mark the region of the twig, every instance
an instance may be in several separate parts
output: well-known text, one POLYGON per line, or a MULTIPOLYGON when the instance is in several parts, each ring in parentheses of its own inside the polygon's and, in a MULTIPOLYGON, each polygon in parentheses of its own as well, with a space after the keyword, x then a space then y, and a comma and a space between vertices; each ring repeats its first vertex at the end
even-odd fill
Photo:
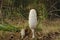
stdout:
MULTIPOLYGON (((50 13, 58 11, 60 11, 60 9, 55 9, 57 10, 53 10, 48 13, 50 13)), ((53 14, 56 16, 60 17, 58 14, 53 14)))
POLYGON ((60 9, 56 9, 56 10, 49 11, 49 13, 55 12, 56 11, 60 11, 60 9))
POLYGON ((56 16, 60 17, 60 15, 55 14, 55 16, 56 16))
POLYGON ((51 5, 51 6, 48 10, 48 11, 53 7, 54 7, 55 4, 59 2, 55 2, 55 3, 51 5))
POLYGON ((56 10, 58 8, 54 7, 52 7, 56 10))

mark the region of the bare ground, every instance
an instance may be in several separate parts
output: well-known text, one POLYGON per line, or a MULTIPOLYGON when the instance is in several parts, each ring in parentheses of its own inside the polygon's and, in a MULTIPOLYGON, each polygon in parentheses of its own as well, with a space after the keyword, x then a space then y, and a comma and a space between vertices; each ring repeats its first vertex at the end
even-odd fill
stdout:
MULTIPOLYGON (((20 32, 10 32, 4 31, 0 31, 0 40, 33 40, 32 37, 31 38, 32 34, 28 31, 26 31, 26 34, 23 39, 21 39, 20 32)), ((60 40, 60 33, 58 32, 50 32, 46 34, 44 34, 41 32, 35 32, 35 36, 36 38, 34 40, 60 40)))

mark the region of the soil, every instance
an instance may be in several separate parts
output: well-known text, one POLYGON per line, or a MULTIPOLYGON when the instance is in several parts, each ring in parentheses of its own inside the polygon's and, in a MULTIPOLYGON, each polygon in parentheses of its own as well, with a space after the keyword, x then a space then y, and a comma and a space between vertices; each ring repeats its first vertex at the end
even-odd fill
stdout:
POLYGON ((25 30, 25 34, 26 33, 23 39, 21 39, 20 32, 12 32, 4 31, 0 31, 0 40, 51 40, 60 39, 60 33, 58 32, 50 32, 46 34, 45 34, 41 32, 35 32, 35 37, 37 38, 32 39, 32 34, 30 30, 25 30))

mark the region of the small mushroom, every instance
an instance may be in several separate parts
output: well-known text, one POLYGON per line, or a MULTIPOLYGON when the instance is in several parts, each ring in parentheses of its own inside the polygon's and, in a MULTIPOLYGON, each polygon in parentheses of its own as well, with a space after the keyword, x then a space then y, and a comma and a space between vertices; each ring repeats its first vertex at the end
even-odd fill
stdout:
POLYGON ((22 40, 25 35, 25 29, 21 29, 21 36, 22 40))

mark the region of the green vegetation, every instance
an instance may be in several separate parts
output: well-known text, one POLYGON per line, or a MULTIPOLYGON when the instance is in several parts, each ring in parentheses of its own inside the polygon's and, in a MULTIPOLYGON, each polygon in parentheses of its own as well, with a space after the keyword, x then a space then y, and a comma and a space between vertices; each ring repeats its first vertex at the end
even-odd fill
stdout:
POLYGON ((11 25, 7 24, 0 24, 0 30, 6 31, 17 32, 15 31, 20 31, 20 29, 11 25))
POLYGON ((15 30, 16 30, 16 27, 21 28, 19 29, 28 27, 28 20, 29 10, 33 8, 36 9, 38 18, 37 30, 41 29, 42 31, 41 26, 43 21, 47 20, 49 12, 47 11, 51 8, 48 8, 52 6, 50 5, 52 3, 57 2, 55 0, 51 1, 48 1, 47 3, 47 0, 32 0, 34 1, 30 0, 1 0, 1 1, 0 5, 1 3, 0 10, 0 24, 1 28, 0 29, 5 29, 3 30, 7 29, 5 30, 12 30, 10 31, 15 30), (50 4, 49 4, 49 2, 52 2, 50 4), (13 25, 15 26, 10 26, 13 25), (6 24, 7 23, 9 24, 6 24), (8 29, 9 28, 11 29, 8 29))
POLYGON ((1 0, 1 8, 0 8, 1 10, 0 10, 1 12, 0 13, 1 17, 0 17, 0 23, 2 24, 0 26, 1 26, 1 29, 4 29, 5 30, 5 29, 8 30, 8 28, 10 28, 9 30, 13 30, 13 29, 16 30, 16 28, 14 26, 18 26, 19 28, 24 28, 25 27, 26 28, 28 25, 27 21, 28 21, 29 10, 33 8, 36 9, 37 12, 37 15, 38 15, 38 28, 40 28, 39 25, 41 23, 42 20, 45 20, 47 17, 48 16, 48 13, 47 13, 46 3, 45 3, 47 1, 43 0, 41 1, 41 0, 34 0, 32 1, 32 0, 1 0), (14 25, 14 26, 8 25, 11 24, 14 25), (7 22, 8 24, 6 24, 7 22), (2 26, 4 26, 2 27, 2 26), (4 28, 6 28, 4 29, 4 28), (25 21, 26 20, 26 21, 25 21), (20 23, 19 22, 20 22, 20 23), (6 26, 6 27, 5 27, 6 26))

